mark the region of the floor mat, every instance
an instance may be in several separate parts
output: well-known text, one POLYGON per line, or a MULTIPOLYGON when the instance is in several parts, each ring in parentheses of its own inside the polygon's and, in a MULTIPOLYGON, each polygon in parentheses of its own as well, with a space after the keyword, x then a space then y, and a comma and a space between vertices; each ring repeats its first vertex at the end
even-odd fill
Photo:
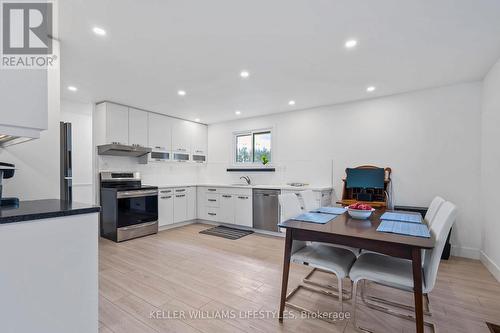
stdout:
POLYGON ((239 229, 222 226, 218 226, 216 227, 215 227, 200 231, 199 233, 204 234, 221 237, 228 239, 235 240, 250 234, 255 233, 252 231, 239 229))

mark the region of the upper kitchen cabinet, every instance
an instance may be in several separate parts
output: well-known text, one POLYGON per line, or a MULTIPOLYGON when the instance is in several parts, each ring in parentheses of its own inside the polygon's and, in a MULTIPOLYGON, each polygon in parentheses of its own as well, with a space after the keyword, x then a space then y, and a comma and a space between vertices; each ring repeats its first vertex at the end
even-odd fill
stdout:
MULTIPOLYGON (((48 107, 50 91, 49 90, 49 82, 48 71, 40 69, 26 70, 16 70, 1 70, 0 79, 0 99, 1 103, 0 114, 0 146, 5 146, 40 137, 40 132, 48 128, 48 107)), ((57 93, 60 87, 57 86, 57 93)))
POLYGON ((135 146, 148 147, 148 112, 132 108, 129 108, 128 111, 129 121, 128 119, 129 139, 129 144, 135 146))
POLYGON ((95 139, 96 145, 105 144, 109 144, 116 143, 125 145, 129 145, 129 108, 125 106, 105 102, 96 105, 94 120, 95 139))
POLYGON ((192 144, 192 154, 195 155, 206 155, 207 153, 207 137, 208 135, 207 126, 202 124, 193 123, 192 144))
POLYGON ((162 115, 154 113, 148 113, 148 146, 154 150, 168 151, 172 151, 172 118, 162 115))
POLYGON ((194 123, 184 120, 172 118, 172 151, 182 153, 189 154, 191 151, 191 140, 193 132, 193 127, 194 123))

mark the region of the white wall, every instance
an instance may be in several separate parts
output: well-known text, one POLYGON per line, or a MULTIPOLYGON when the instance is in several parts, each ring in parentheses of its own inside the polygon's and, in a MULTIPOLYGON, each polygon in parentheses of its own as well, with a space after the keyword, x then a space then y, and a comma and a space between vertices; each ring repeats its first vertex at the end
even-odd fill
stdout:
MULTIPOLYGON (((0 149, 0 161, 16 164, 16 172, 13 178, 4 181, 4 196, 9 196, 18 197, 22 200, 27 200, 56 198, 60 198, 59 177, 59 140, 60 98, 60 73, 59 66, 49 69, 48 76, 48 122, 48 129, 42 132, 39 139, 34 140, 0 149)), ((58 42, 53 40, 54 52, 58 52, 59 46, 58 42)), ((22 96, 21 98, 30 98, 30 96, 22 96)), ((47 111, 44 106, 40 110, 47 111)), ((9 110, 13 113, 17 110, 9 110)))
POLYGON ((264 175, 260 174, 250 175, 256 183, 302 181, 317 185, 331 185, 331 165, 333 160, 333 179, 337 196, 341 196, 341 180, 344 176, 346 167, 371 164, 383 167, 388 166, 393 169, 393 181, 396 204, 404 205, 427 206, 435 195, 440 195, 457 204, 460 211, 452 239, 455 254, 478 258, 481 241, 480 222, 477 218, 479 189, 480 169, 480 122, 481 84, 476 82, 431 89, 365 101, 227 122, 209 126, 208 167, 200 173, 200 181, 215 181, 236 182, 241 174, 226 173, 225 168, 231 164, 232 148, 232 133, 235 131, 274 127, 274 160, 279 172, 264 175))
POLYGON ((500 155, 498 145, 499 140, 500 116, 500 59, 487 75, 483 83, 482 116, 481 167, 481 195, 480 199, 483 224, 483 243, 482 260, 496 277, 500 282, 500 243, 498 240, 500 236, 500 221, 498 213, 498 209, 500 206, 500 198, 497 191, 500 187, 500 155))
POLYGON ((93 179, 92 172, 92 115, 93 105, 90 103, 83 103, 66 100, 61 100, 61 121, 70 122, 72 125, 72 145, 73 189, 73 201, 85 203, 94 203, 94 198, 92 184, 93 179))

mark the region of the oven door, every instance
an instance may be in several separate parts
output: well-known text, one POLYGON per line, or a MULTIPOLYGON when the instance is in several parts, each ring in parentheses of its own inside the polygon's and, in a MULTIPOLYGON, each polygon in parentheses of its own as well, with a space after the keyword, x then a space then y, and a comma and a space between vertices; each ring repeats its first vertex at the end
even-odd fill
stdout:
POLYGON ((121 191, 117 193, 117 228, 121 228, 158 220, 158 190, 133 190, 131 191, 121 191))

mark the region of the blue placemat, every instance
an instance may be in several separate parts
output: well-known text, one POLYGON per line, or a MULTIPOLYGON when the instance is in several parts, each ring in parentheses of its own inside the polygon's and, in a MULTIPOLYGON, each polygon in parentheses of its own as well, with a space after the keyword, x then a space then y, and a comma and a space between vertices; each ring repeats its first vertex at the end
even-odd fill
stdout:
POLYGON ((338 216, 336 215, 329 214, 315 213, 304 213, 300 215, 292 218, 292 220, 322 224, 326 224, 327 223, 336 217, 338 216))
POLYGON ((394 212, 386 212, 381 216, 380 220, 388 220, 405 222, 412 223, 422 223, 422 216, 418 213, 414 213, 394 212))
POLYGON ((345 213, 346 209, 347 208, 339 207, 320 207, 320 208, 314 211, 315 212, 326 214, 340 215, 341 214, 345 213))
POLYGON ((399 234, 404 235, 421 237, 428 238, 431 236, 427 225, 423 224, 402 222, 400 221, 382 220, 376 231, 385 232, 399 234))

